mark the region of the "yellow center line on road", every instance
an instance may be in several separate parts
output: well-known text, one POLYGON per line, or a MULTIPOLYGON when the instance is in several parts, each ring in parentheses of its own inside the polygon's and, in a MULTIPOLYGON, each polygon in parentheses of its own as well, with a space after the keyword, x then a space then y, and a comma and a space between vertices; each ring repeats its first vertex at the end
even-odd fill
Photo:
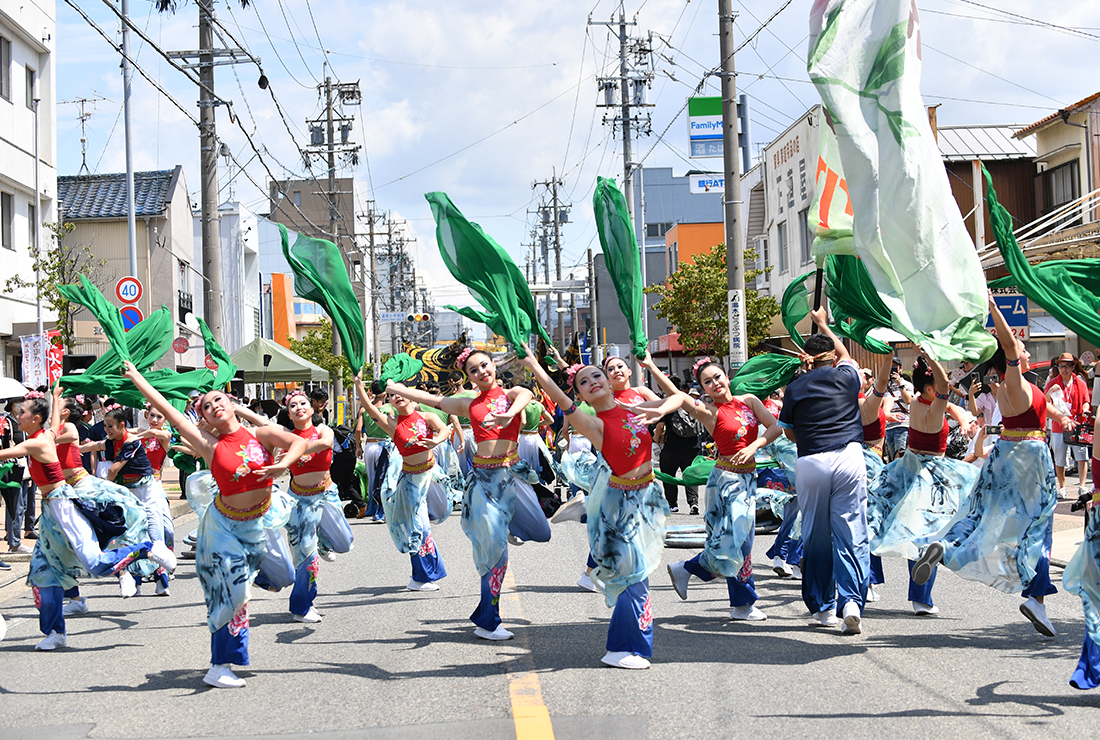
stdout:
MULTIPOLYGON (((540 680, 535 668, 530 643, 520 635, 516 640, 526 653, 517 660, 517 670, 509 673, 509 690, 517 740, 553 740, 554 733, 548 709, 543 700, 540 680)), ((509 610, 518 619, 524 619, 512 571, 508 569, 503 582, 503 588, 500 597, 502 601, 507 600, 513 605, 509 610)))

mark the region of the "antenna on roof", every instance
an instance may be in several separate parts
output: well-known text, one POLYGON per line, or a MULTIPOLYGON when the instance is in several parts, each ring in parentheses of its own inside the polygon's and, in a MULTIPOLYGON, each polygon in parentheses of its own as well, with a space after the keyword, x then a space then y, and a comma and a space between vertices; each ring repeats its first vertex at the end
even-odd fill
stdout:
POLYGON ((82 165, 78 172, 78 176, 90 174, 86 159, 87 142, 86 135, 86 122, 93 116, 96 111, 96 105, 98 101, 114 102, 93 91, 93 96, 90 98, 79 98, 71 100, 59 101, 62 104, 74 104, 79 106, 80 111, 78 118, 81 128, 82 165), (87 108, 90 103, 92 110, 88 112, 87 108))

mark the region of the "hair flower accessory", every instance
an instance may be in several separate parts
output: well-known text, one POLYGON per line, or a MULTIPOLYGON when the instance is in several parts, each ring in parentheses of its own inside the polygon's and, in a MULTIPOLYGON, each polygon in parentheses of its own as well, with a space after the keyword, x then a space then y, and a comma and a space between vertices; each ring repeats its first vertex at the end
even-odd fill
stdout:
POLYGON ((579 364, 573 364, 566 369, 567 386, 572 387, 574 383, 575 377, 579 371, 585 367, 585 365, 579 364))
POLYGON ((456 359, 456 364, 458 368, 464 370, 466 361, 475 350, 472 346, 467 346, 461 351, 456 359))
POLYGON ((299 390, 293 390, 286 394, 284 398, 284 405, 289 406, 290 401, 297 396, 301 396, 309 400, 309 396, 303 390, 297 389, 299 390))
POLYGON ((705 356, 697 361, 692 368, 692 375, 697 375, 698 371, 705 365, 714 361, 711 357, 705 356))
POLYGON ((24 397, 26 399, 38 399, 45 398, 45 394, 42 392, 33 390, 27 392, 24 397))

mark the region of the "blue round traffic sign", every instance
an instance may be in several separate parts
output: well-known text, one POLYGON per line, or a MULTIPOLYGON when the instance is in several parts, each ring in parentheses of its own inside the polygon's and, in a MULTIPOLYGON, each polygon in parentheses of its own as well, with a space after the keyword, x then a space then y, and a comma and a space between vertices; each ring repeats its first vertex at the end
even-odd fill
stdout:
POLYGON ((127 332, 143 320, 144 316, 140 309, 136 306, 128 305, 120 309, 124 330, 127 332))

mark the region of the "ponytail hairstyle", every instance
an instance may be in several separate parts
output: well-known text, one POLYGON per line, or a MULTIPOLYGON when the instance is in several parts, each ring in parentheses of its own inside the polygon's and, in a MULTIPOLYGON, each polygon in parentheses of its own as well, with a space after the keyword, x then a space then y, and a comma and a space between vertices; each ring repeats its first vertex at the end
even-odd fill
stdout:
POLYGON ((84 407, 79 397, 69 397, 64 399, 63 403, 62 410, 68 412, 68 421, 74 423, 83 419, 84 411, 84 407))
POLYGON ((105 418, 110 418, 118 425, 125 429, 128 427, 129 417, 129 410, 120 406, 115 406, 105 413, 105 418))
POLYGON ((991 358, 988 367, 996 370, 1002 376, 1006 373, 1007 367, 1007 361, 1004 348, 999 346, 991 358))
POLYGON ((696 382, 701 385, 699 379, 701 372, 710 366, 714 365, 719 367, 719 369, 723 369, 721 365, 711 357, 707 356, 697 361, 692 368, 692 374, 696 382))
POLYGON ((912 381, 915 392, 918 394, 922 393, 925 387, 932 385, 934 386, 935 381, 930 366, 925 358, 922 356, 917 358, 912 373, 912 381))
POLYGON ((31 391, 26 394, 23 401, 23 405, 28 407, 32 414, 40 416, 42 426, 47 424, 50 418, 50 412, 51 408, 49 399, 41 392, 37 391, 31 391))

